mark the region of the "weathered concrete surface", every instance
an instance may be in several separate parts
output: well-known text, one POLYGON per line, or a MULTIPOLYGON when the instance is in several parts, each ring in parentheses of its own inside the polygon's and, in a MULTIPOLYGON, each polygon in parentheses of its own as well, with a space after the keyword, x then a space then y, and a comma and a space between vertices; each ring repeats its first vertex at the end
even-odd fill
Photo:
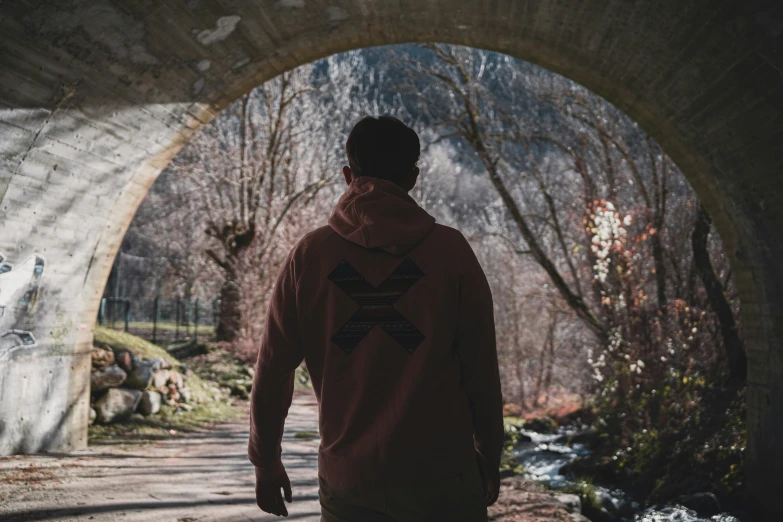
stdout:
MULTIPOLYGON (((187 434, 161 442, 145 445, 96 446, 64 455, 34 455, 0 460, 0 519, 6 521, 74 520, 155 522, 164 521, 269 521, 282 519, 262 512, 255 504, 253 467, 247 458, 249 422, 244 418, 199 433, 187 434)), ((293 502, 286 505, 289 511, 288 519, 315 522, 320 521, 320 505, 318 501, 317 452, 320 439, 303 439, 294 437, 297 432, 318 432, 317 405, 313 394, 298 394, 290 410, 283 439, 283 459, 292 484, 293 502)))
POLYGON ((137 207, 160 170, 197 129, 238 96, 283 71, 331 53, 372 45, 414 41, 442 41, 498 50, 546 66, 589 87, 623 109, 657 139, 684 172, 710 211, 731 257, 742 302, 744 335, 749 349, 748 486, 756 504, 782 515, 783 504, 773 502, 783 477, 783 317, 783 204, 783 156, 778 151, 783 135, 783 2, 768 0, 405 0, 389 2, 366 0, 249 0, 241 2, 153 0, 73 0, 66 2, 33 1, 0 3, 0 254, 16 266, 0 278, 0 434, 0 454, 84 446, 88 413, 89 347, 99 299, 120 241, 137 207), (18 292, 36 297, 20 303, 18 292))

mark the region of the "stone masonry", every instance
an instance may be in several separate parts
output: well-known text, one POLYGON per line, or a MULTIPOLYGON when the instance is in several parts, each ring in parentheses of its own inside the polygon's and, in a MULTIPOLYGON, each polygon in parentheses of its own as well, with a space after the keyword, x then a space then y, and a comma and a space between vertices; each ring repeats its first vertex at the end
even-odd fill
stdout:
POLYGON ((98 305, 116 251, 140 201, 162 168, 194 132, 240 95, 285 70, 334 53, 367 46, 417 41, 449 42, 496 50, 537 63, 574 79, 613 102, 653 135, 683 170, 710 212, 731 257, 742 301, 743 331, 749 352, 747 483, 761 514, 783 516, 775 499, 783 478, 783 269, 783 175, 783 2, 770 0, 398 0, 231 0, 73 0, 58 2, 33 1, 0 3, 0 454, 81 448, 86 445, 91 338, 98 305))

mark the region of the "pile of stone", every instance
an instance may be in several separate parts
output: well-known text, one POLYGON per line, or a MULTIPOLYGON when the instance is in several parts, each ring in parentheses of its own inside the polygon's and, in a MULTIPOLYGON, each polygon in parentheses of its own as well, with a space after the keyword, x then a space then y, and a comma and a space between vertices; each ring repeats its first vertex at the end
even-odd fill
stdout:
POLYGON ((253 379, 255 372, 253 367, 246 366, 242 368, 243 375, 234 375, 219 377, 218 382, 220 385, 229 389, 231 395, 236 396, 244 400, 249 400, 250 396, 250 390, 252 389, 253 379))
POLYGON ((108 424, 126 419, 135 412, 147 416, 159 413, 162 404, 166 404, 176 409, 191 410, 191 390, 185 384, 190 372, 185 365, 179 365, 175 368, 164 358, 142 358, 126 350, 116 349, 110 346, 95 343, 92 353, 91 394, 91 419, 98 423, 108 424))

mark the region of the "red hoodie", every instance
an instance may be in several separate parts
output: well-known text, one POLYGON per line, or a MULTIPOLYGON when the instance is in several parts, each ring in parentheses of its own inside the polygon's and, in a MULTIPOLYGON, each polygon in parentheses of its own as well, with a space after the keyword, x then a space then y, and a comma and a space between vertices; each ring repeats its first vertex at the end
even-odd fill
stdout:
POLYGON ((250 461, 271 479, 282 473, 281 448, 284 421, 291 403, 295 368, 305 359, 319 405, 319 472, 328 483, 343 487, 366 485, 415 485, 434 481, 476 465, 476 450, 490 469, 498 470, 503 440, 502 402, 495 339, 492 298, 487 280, 469 244, 459 231, 439 224, 395 183, 377 178, 361 177, 352 182, 331 215, 328 224, 304 236, 288 255, 273 291, 259 353, 251 398, 250 461))

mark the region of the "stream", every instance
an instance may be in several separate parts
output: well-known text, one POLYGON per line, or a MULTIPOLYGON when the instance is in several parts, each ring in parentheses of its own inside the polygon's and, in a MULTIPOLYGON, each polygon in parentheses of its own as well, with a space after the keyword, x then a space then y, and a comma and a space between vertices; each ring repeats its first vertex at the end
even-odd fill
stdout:
MULTIPOLYGON (((520 442, 513 452, 518 462, 524 466, 526 478, 547 484, 552 489, 562 489, 575 483, 561 474, 561 468, 566 464, 581 456, 589 455, 591 451, 586 445, 575 443, 571 447, 560 441, 575 433, 561 428, 556 434, 544 434, 522 429, 518 432, 531 438, 531 442, 520 442)), ((625 522, 743 522, 739 518, 725 513, 706 518, 698 516, 696 512, 679 505, 656 507, 645 509, 621 489, 609 488, 594 484, 601 504, 608 511, 615 515, 617 520, 625 522)))

